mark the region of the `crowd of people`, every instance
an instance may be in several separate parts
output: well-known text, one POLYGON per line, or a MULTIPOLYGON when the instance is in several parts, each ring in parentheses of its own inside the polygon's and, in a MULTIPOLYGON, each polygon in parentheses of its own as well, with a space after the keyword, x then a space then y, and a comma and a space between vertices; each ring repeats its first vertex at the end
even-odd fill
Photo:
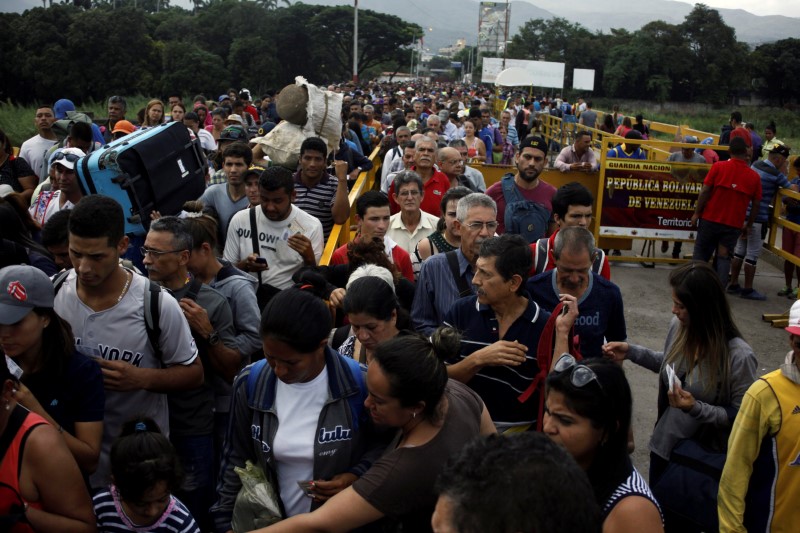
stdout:
MULTIPOLYGON (((337 147, 310 136, 299 147, 297 169, 274 165, 262 150, 279 119, 274 92, 253 101, 248 90, 230 91, 211 102, 199 94, 187 108, 179 94, 152 100, 130 120, 124 97, 108 98, 108 121, 95 124, 66 100, 36 110, 37 133, 14 158, 10 140, 0 132, 0 157, 4 156, 0 204, 0 391, 4 408, 0 408, 0 521, 14 531, 437 531, 790 531, 797 520, 799 429, 791 416, 800 400, 800 302, 793 307, 788 326, 791 348, 782 367, 759 379, 756 356, 737 328, 728 303, 729 294, 758 299, 752 286, 756 257, 749 235, 759 236, 763 200, 785 186, 789 148, 772 137, 765 159, 758 158, 734 128, 725 159, 712 165, 698 201, 695 259, 670 273, 673 317, 662 352, 628 343, 623 296, 591 231, 594 197, 578 181, 556 188, 541 179, 553 145, 537 134, 539 113, 573 116, 586 128, 610 128, 625 140, 607 157, 637 158, 648 132, 643 120, 595 112, 590 103, 508 96, 504 111, 494 116, 493 96, 480 87, 329 86, 343 95, 342 136, 337 147), (184 123, 209 158, 207 189, 178 213, 154 213, 140 242, 132 245, 121 204, 107 196, 83 193, 77 172, 82 159, 116 138, 169 121, 184 123), (659 374, 658 421, 651 434, 648 480, 632 466, 632 393, 621 363, 627 359, 659 374), (689 487, 711 500, 699 513, 674 479, 687 440, 727 459, 716 481, 689 487), (355 200, 355 237, 319 264, 328 235, 351 216, 347 191, 374 161, 381 166, 373 187, 355 200), (505 163, 512 170, 491 185, 471 163, 505 163), (55 133, 60 121, 68 122, 63 139, 55 133), (744 288, 735 282, 744 263, 744 288), (748 239, 734 244, 745 225, 748 239)), ((553 162, 561 172, 594 172, 599 168, 590 131, 580 130, 553 162)), ((674 160, 699 162, 704 156, 689 149, 676 151, 674 160)))

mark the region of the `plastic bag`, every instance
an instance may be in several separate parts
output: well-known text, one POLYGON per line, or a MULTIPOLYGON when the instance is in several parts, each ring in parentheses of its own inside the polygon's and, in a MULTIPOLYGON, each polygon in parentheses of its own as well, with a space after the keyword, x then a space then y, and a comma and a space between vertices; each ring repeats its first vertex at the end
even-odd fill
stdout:
POLYGON ((280 521, 283 517, 280 509, 279 496, 276 490, 267 478, 263 470, 248 460, 244 468, 237 467, 233 468, 242 481, 242 486, 236 498, 233 511, 231 526, 235 533, 242 533, 265 527, 280 521))

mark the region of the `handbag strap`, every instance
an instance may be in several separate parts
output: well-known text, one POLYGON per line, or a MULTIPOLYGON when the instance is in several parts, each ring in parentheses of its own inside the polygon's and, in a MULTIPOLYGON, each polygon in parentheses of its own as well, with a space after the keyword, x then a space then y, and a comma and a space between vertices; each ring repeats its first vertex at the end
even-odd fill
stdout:
POLYGON ((461 274, 456 249, 445 253, 448 264, 459 292, 459 297, 464 297, 472 294, 472 290, 469 285, 461 274))
MULTIPOLYGON (((256 256, 260 256, 260 251, 258 243, 258 231, 256 217, 256 211, 257 207, 251 207, 249 213, 250 225, 250 229, 253 252, 256 256)), ((259 286, 263 285, 262 284, 262 280, 261 271, 256 272, 258 276, 259 286)))
MULTIPOLYGON (((518 398, 519 403, 525 403, 537 389, 541 387, 550 371, 555 341, 555 333, 556 321, 564 306, 563 302, 559 302, 553 310, 544 327, 537 346, 537 358, 538 372, 528 387, 518 398)), ((582 356, 574 344, 574 324, 568 335, 568 351, 578 360, 582 360, 582 356)), ((539 399, 536 426, 537 431, 542 431, 544 404, 544 394, 540 394, 539 399)))

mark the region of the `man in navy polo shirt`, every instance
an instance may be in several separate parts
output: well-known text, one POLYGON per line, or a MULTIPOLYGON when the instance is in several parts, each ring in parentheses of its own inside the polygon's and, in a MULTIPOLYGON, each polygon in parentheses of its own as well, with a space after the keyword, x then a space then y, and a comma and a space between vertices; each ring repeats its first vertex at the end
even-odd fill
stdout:
POLYGON ((527 242, 519 235, 509 234, 486 239, 481 245, 472 282, 478 294, 458 299, 445 316, 444 324, 463 332, 459 355, 447 361, 449 376, 466 384, 481 396, 499 431, 523 431, 535 423, 538 403, 538 391, 522 403, 518 398, 528 387, 539 370, 536 354, 540 336, 550 314, 534 302, 525 290, 524 284, 532 263, 532 255, 527 242))
POLYGON ((585 357, 601 357, 601 345, 608 341, 624 341, 627 337, 621 292, 615 284, 592 271, 593 260, 596 252, 594 238, 591 232, 581 226, 563 227, 556 236, 553 252, 555 260, 555 269, 536 275, 527 281, 526 288, 533 298, 543 309, 552 310, 559 302, 562 294, 567 294, 576 297, 579 315, 575 323, 575 330, 580 340, 580 352, 585 357))

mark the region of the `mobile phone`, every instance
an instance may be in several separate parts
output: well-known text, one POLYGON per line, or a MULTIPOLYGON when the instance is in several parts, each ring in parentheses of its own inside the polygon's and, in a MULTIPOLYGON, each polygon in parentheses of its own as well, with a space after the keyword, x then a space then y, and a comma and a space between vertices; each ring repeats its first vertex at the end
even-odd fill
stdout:
POLYGON ((256 257, 255 260, 256 263, 267 265, 267 261, 266 258, 262 257, 256 257))

